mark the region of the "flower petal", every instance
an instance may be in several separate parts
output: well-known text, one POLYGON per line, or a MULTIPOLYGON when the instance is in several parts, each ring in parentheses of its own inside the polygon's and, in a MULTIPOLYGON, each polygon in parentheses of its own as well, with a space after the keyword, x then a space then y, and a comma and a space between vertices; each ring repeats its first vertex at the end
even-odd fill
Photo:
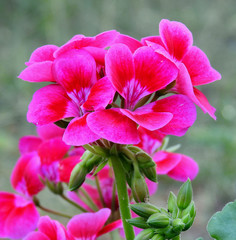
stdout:
POLYGON ((176 59, 180 61, 181 61, 183 57, 188 51, 192 45, 193 41, 192 34, 187 27, 183 24, 179 22, 174 21, 170 21, 166 19, 162 19, 160 23, 159 28, 161 38, 167 49, 170 54, 176 59))
POLYGON ((37 125, 42 125, 50 123, 55 122, 63 118, 76 116, 77 114, 71 106, 70 100, 65 91, 62 87, 56 84, 52 84, 44 87, 35 92, 32 99, 31 103, 30 103, 27 115, 27 120, 37 125))
POLYGON ((51 240, 50 238, 43 233, 39 232, 32 232, 28 234, 23 240, 51 240))
POLYGON ((120 109, 121 112, 128 117, 134 121, 141 126, 147 129, 152 131, 161 128, 167 124, 171 120, 173 116, 172 113, 166 112, 154 112, 152 111, 153 103, 146 105, 137 109, 133 112, 128 110, 129 109, 120 109))
POLYGON ((183 95, 173 95, 166 98, 159 100, 154 103, 156 103, 153 107, 153 111, 158 112, 169 112, 173 114, 173 117, 170 122, 165 125, 164 127, 159 129, 159 131, 165 134, 169 134, 173 135, 180 136, 184 135, 190 126, 192 126, 196 119, 196 109, 194 105, 191 100, 187 97, 183 95))
POLYGON ((69 145, 77 146, 87 144, 91 142, 93 142, 99 139, 101 137, 92 130, 89 128, 87 121, 87 117, 91 114, 86 114, 82 117, 73 119, 69 124, 66 129, 63 137, 63 141, 69 145))
POLYGON ((106 76, 94 84, 90 91, 90 93, 87 100, 83 105, 84 108, 89 111, 93 111, 105 109, 108 104, 111 103, 115 93, 115 90, 113 86, 106 76))
POLYGON ((100 135, 101 137, 113 142, 123 144, 135 144, 139 142, 140 141, 136 125, 133 121, 121 113, 119 109, 107 109, 109 110, 105 110, 97 111, 93 113, 89 114, 87 122, 88 122, 88 125, 92 131, 100 135))
POLYGON ((83 213, 75 216, 68 222, 67 227, 69 233, 76 238, 81 239, 86 239, 95 240, 97 237, 99 232, 103 227, 109 216, 111 212, 111 210, 107 208, 105 208, 95 213, 83 213))
POLYGON ((182 181, 183 182, 187 181, 187 180, 189 177, 191 181, 192 180, 197 176, 199 169, 198 164, 191 158, 185 155, 181 154, 178 155, 181 155, 181 160, 169 173, 168 171, 168 176, 178 181, 182 181))
POLYGON ((45 45, 40 47, 35 50, 34 51, 31 55, 29 61, 25 64, 28 66, 34 63, 39 62, 50 61, 54 61, 53 53, 59 48, 58 46, 54 45, 45 45))
POLYGON ((35 63, 29 66, 21 72, 19 76, 17 77, 25 81, 34 82, 55 82, 55 80, 52 74, 52 66, 53 62, 51 61, 45 61, 43 62, 35 63))
POLYGON ((142 47, 142 46, 141 42, 127 35, 121 34, 119 34, 115 41, 115 43, 121 43, 126 45, 127 46, 128 46, 132 53, 137 49, 140 47, 142 47))
POLYGON ((41 139, 46 140, 51 139, 57 137, 62 137, 64 133, 65 130, 52 123, 48 123, 50 124, 46 124, 41 126, 37 126, 37 132, 41 139))
POLYGON ((210 83, 214 81, 222 79, 220 73, 215 70, 215 69, 211 67, 210 63, 206 55, 202 50, 197 47, 193 46, 184 57, 183 59, 183 63, 184 63, 190 75, 192 83, 194 86, 206 84, 210 83))
POLYGON ((35 151, 37 150, 39 146, 42 142, 42 141, 39 137, 33 136, 25 136, 21 138, 20 137, 19 144, 19 148, 21 155, 23 155, 30 152, 35 151))
POLYGON ((100 230, 97 236, 100 236, 112 231, 118 228, 122 228, 123 227, 122 220, 120 219, 118 220, 117 220, 107 225, 101 229, 101 232, 100 230))

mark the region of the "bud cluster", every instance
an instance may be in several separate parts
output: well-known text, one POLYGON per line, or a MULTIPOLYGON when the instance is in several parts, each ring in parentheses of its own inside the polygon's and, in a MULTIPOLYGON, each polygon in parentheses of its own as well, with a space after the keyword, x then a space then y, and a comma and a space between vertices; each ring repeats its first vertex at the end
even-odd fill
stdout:
POLYGON ((192 189, 190 180, 188 179, 181 187, 177 196, 177 197, 171 192, 168 199, 168 209, 159 208, 149 203, 137 203, 130 206, 131 210, 136 213, 139 217, 127 220, 130 224, 134 226, 143 229, 145 229, 136 236, 135 240, 159 240, 172 239, 180 235, 182 231, 186 231, 192 226, 196 213, 194 202, 192 200, 192 189))

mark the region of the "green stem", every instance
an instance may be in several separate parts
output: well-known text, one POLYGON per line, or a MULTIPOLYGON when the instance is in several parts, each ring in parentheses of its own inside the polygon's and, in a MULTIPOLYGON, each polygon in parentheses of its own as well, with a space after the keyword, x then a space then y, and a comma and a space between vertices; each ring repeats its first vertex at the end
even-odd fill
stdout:
POLYGON ((98 211, 99 209, 97 205, 96 205, 92 199, 88 194, 85 189, 84 190, 81 186, 80 190, 83 194, 85 198, 87 201, 87 203, 90 207, 91 208, 95 211, 98 211))
POLYGON ((126 220, 131 218, 131 213, 129 207, 129 202, 128 193, 127 189, 125 172, 118 156, 112 155, 111 154, 110 158, 113 168, 117 188, 119 204, 121 217, 123 224, 125 235, 127 240, 133 240, 135 236, 133 228, 126 220))
POLYGON ((37 206, 37 207, 46 212, 59 216, 69 218, 69 219, 73 217, 66 214, 55 211, 44 207, 40 205, 37 206))
POLYGON ((102 192, 98 177, 99 176, 95 175, 95 180, 96 184, 100 199, 102 203, 103 207, 107 207, 106 206, 102 192))
POLYGON ((79 205, 74 202, 68 198, 63 194, 59 195, 66 201, 77 208, 81 211, 84 212, 88 212, 86 209, 79 205))

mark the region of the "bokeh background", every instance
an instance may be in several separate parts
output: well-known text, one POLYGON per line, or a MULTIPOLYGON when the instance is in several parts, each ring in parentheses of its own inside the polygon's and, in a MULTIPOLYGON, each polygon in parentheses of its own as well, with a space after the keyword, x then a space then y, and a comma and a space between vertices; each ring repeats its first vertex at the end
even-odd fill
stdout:
MULTIPOLYGON (((222 80, 200 88, 207 96, 211 104, 217 108, 217 122, 199 110, 197 121, 184 137, 180 138, 174 137, 170 139, 171 144, 181 143, 182 147, 179 152, 189 155, 195 159, 200 165, 200 173, 193 183, 194 197, 197 207, 197 217, 192 229, 182 235, 184 240, 196 239, 201 236, 205 239, 210 239, 206 231, 206 224, 212 214, 222 208, 224 204, 235 199, 236 193, 236 128, 235 124, 236 112, 236 0, 230 0, 131 0, 127 1, 109 0, 40 0, 36 1, 20 0, 0 0, 0 133, 0 190, 12 191, 9 181, 10 173, 19 155, 18 150, 18 138, 24 135, 35 134, 34 126, 26 122, 27 107, 35 90, 41 85, 21 81, 17 77, 34 49, 45 44, 51 44, 62 45, 74 35, 79 33, 89 36, 93 36, 105 30, 116 29, 122 33, 127 34, 139 39, 145 36, 158 34, 158 25, 161 19, 165 18, 183 22, 192 31, 194 38, 194 44, 200 47, 208 56, 213 67, 217 69, 222 75, 222 80)), ((165 177, 159 177, 159 190, 151 202, 164 206, 170 190, 176 192, 181 184, 165 177)), ((44 201, 49 207, 53 196, 46 191, 44 201)), ((55 199, 53 205, 62 204, 63 208, 67 206, 55 199)))

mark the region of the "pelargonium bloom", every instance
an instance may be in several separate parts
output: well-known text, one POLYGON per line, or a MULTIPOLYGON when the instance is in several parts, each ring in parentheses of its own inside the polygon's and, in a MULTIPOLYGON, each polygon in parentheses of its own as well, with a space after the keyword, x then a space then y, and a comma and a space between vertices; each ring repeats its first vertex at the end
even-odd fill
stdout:
POLYGON ((149 47, 142 47, 137 49, 133 54, 127 46, 123 44, 114 44, 108 51, 105 58, 106 72, 108 78, 112 83, 117 92, 121 95, 124 100, 124 108, 115 108, 95 111, 88 116, 87 121, 89 128, 94 132, 104 138, 116 143, 127 144, 136 144, 140 141, 137 129, 137 124, 152 131, 158 129, 163 132, 180 136, 184 134, 188 128, 192 125, 196 118, 196 111, 194 106, 188 98, 182 95, 174 95, 145 105, 141 107, 136 107, 136 104, 144 97, 164 88, 176 79, 178 72, 177 67, 169 60, 160 54, 156 53, 149 47))
POLYGON ((202 50, 195 46, 193 46, 193 39, 192 34, 188 28, 183 24, 179 22, 163 19, 160 23, 159 28, 160 36, 155 36, 147 37, 142 39, 142 43, 146 45, 150 46, 157 52, 163 55, 174 62, 178 67, 180 71, 178 76, 176 80, 176 86, 171 90, 183 94, 185 94, 205 112, 207 112, 211 117, 216 118, 214 114, 215 110, 209 103, 207 99, 201 91, 193 86, 197 86, 210 83, 217 80, 221 79, 221 75, 215 69, 211 67, 210 63, 206 55, 202 50))
POLYGON ((36 228, 40 216, 33 202, 19 195, 14 194, 5 192, 0 192, 0 237, 3 238, 17 239, 22 238, 28 233, 36 228))

